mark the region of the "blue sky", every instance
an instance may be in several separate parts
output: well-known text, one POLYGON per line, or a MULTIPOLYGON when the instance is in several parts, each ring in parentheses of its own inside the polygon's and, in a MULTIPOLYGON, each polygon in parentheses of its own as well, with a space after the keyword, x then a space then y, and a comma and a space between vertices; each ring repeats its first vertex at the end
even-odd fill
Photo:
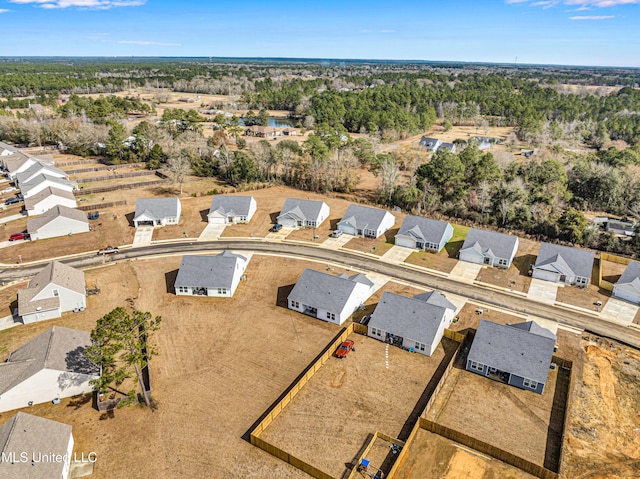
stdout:
POLYGON ((410 0, 397 2, 372 0, 277 1, 233 0, 0 0, 0 56, 203 56, 226 57, 278 57, 423 60, 513 63, 517 57, 519 63, 619 66, 640 67, 640 0, 410 0))

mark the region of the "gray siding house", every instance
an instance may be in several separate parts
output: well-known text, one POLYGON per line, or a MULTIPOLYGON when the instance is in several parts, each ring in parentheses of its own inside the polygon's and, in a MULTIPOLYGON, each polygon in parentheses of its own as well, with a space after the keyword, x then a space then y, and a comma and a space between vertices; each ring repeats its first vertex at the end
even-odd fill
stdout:
POLYGON ((257 206, 255 199, 250 196, 233 196, 215 195, 213 199, 208 215, 208 223, 213 224, 225 224, 248 223, 256 212, 257 206))
POLYGON ((467 358, 466 370, 519 388, 542 394, 547 381, 548 373, 557 339, 555 334, 532 321, 510 325, 503 325, 485 320, 481 320, 467 358))
POLYGON ((338 230, 350 235, 377 238, 391 228, 395 223, 395 218, 390 212, 381 209, 358 205, 351 204, 340 221, 337 225, 338 230))
POLYGON ((317 227, 328 218, 330 211, 329 206, 325 203, 321 201, 306 200, 294 198, 287 198, 277 219, 278 223, 286 227, 296 228, 305 227, 317 227))
POLYGON ((428 356, 432 355, 440 342, 445 330, 452 322, 456 307, 451 303, 440 293, 434 291, 418 295, 412 298, 385 291, 380 300, 368 323, 368 336, 403 348, 413 352, 417 352, 428 356))
POLYGON ((422 217, 408 215, 399 230, 394 239, 396 245, 411 248, 416 248, 422 250, 428 250, 438 252, 442 250, 453 234, 453 228, 449 223, 422 217))
POLYGON ((553 282, 558 282, 585 287, 589 284, 594 260, 594 253, 589 251, 542 242, 536 262, 533 268, 532 276, 535 278, 553 282))
POLYGON ((517 251, 519 240, 516 236, 472 228, 469 231, 462 247, 459 252, 459 259, 468 262, 508 268, 511 264, 517 251))
POLYGON ((227 297, 233 296, 243 276, 249 260, 244 256, 229 251, 225 251, 215 256, 199 256, 191 255, 183 257, 174 285, 176 295, 191 296, 227 297))
POLYGON ((640 262, 635 261, 631 261, 619 279, 614 286, 613 295, 618 298, 629 301, 636 304, 640 304, 640 262))
POLYGON ((178 224, 181 213, 181 204, 178 198, 144 198, 136 200, 136 208, 133 222, 135 227, 144 226, 161 226, 178 224))

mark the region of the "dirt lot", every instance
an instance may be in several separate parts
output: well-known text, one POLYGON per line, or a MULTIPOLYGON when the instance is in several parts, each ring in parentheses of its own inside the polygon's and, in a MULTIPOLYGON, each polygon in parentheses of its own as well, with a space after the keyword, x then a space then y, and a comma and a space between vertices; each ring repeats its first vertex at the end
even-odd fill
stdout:
POLYGON ((406 421, 444 355, 443 347, 439 347, 431 358, 389 346, 382 342, 355 333, 351 338, 356 342, 356 351, 351 353, 346 360, 332 358, 319 370, 305 387, 260 437, 338 478, 345 471, 345 464, 353 460, 365 443, 367 435, 377 430, 394 437, 398 437, 406 421))
POLYGON ((602 279, 610 282, 614 284, 617 282, 624 271, 628 265, 613 262, 609 261, 604 261, 600 259, 602 279))
POLYGON ((531 278, 528 273, 530 265, 535 263, 539 248, 539 243, 529 240, 520 238, 517 255, 514 259, 511 267, 507 269, 497 268, 483 268, 478 275, 477 280, 483 282, 510 289, 527 293, 531 282, 531 278))
MULTIPOLYGON (((0 332, 0 350, 5 354, 54 324, 90 330, 99 317, 132 296, 136 308, 163 315, 163 325, 155 340, 160 354, 151 365, 153 392, 160 408, 154 413, 136 407, 116 411, 112 418, 103 417, 88 404, 64 399, 60 407, 47 404, 31 407, 29 412, 73 425, 77 451, 96 451, 98 458, 95 468, 94 478, 131 477, 165 478, 178 477, 209 477, 213 470, 220 478, 304 478, 304 474, 252 446, 241 438, 268 407, 338 331, 338 327, 276 306, 280 286, 293 284, 305 266, 313 267, 318 264, 254 254, 247 270, 248 281, 241 284, 234 298, 178 298, 169 291, 182 257, 171 257, 153 261, 136 261, 94 270, 87 273, 87 283, 91 285, 97 281, 103 292, 99 295, 90 297, 87 311, 43 323, 18 327, 0 332)), ((0 422, 4 422, 11 414, 0 414, 0 422)))
POLYGON ((398 473, 396 479, 420 479, 431 478, 454 479, 492 479, 496 478, 507 479, 531 479, 535 477, 507 464, 480 454, 440 436, 421 429, 417 434, 409 449, 409 453, 398 473))
POLYGON ((556 298, 556 302, 566 303, 596 312, 600 309, 596 304, 597 301, 601 301, 603 307, 610 298, 610 292, 604 290, 590 283, 586 288, 582 288, 568 285, 563 287, 559 287, 556 298))

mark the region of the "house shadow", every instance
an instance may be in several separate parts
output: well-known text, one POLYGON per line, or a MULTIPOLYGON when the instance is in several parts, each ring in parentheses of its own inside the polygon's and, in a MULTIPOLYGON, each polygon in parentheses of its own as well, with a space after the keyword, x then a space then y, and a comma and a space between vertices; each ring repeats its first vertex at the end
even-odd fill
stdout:
POLYGON ((456 259, 458 258, 458 254, 464 243, 464 239, 459 241, 449 242, 445 245, 445 249, 447 253, 449 258, 456 259))
POLYGON ((200 210, 199 213, 202 221, 206 223, 208 223, 208 219, 209 209, 203 209, 205 210, 200 210))
POLYGON ((525 255, 515 257, 512 263, 518 270, 521 276, 529 276, 530 266, 536 263, 537 255, 527 254, 525 255))
POLYGON ((278 288, 277 298, 276 302, 276 306, 282 307, 284 308, 288 308, 288 297, 295 285, 296 284, 289 284, 291 285, 282 286, 278 288))
MULTIPOLYGON (((18 307, 18 303, 17 299, 13 301, 8 305, 9 311, 9 315, 13 316, 18 307)), ((16 317, 14 317, 14 319, 15 321, 16 317)))
POLYGON ((396 228, 395 228, 387 230, 384 234, 386 243, 395 244, 395 237, 399 231, 400 227, 396 228))
POLYGON ((333 231, 337 229, 338 229, 338 223, 340 222, 341 218, 336 218, 334 219, 330 219, 329 223, 330 225, 330 229, 333 231))
POLYGON ((179 270, 180 269, 176 269, 165 273, 165 280, 166 292, 170 294, 175 294, 175 286, 174 288, 175 283, 179 270))
POLYGON ((134 223, 133 220, 135 216, 135 212, 133 212, 126 214, 125 217, 127 220, 130 227, 134 227, 134 223))
POLYGON ((280 212, 278 211, 279 212, 275 212, 269 213, 270 219, 272 224, 276 224, 277 222, 277 217, 279 216, 280 212))

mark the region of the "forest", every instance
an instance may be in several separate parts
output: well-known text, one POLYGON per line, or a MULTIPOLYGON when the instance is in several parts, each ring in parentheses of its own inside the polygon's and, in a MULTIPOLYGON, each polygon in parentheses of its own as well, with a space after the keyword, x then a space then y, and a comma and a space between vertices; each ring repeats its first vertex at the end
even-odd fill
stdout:
POLYGON ((216 177, 232 185, 283 184, 310 191, 352 193, 358 185, 358 171, 369 170, 378 179, 378 187, 366 200, 420 214, 447 217, 630 255, 640 253, 640 236, 625 240, 590 226, 585 212, 640 220, 640 70, 630 69, 453 64, 432 64, 347 62, 343 63, 192 59, 121 61, 106 64, 95 59, 17 62, 0 59, 0 140, 25 145, 54 145, 78 155, 100 155, 114 162, 147 162, 149 167, 216 177), (204 117, 196 110, 168 109, 155 121, 155 107, 162 104, 161 92, 151 104, 132 97, 109 94, 134 88, 226 95, 245 117, 245 125, 266 125, 269 110, 285 110, 307 135, 303 141, 283 140, 276 143, 244 140, 238 117, 215 116, 212 135, 203 136, 204 117), (457 153, 442 150, 430 155, 420 147, 384 148, 410 136, 422 134, 435 127, 445 132, 459 125, 471 125, 481 132, 495 126, 512 128, 500 151, 482 150, 474 140, 456 139, 457 153), (35 102, 49 106, 53 114, 44 116, 27 108, 35 102), (133 126, 120 120, 134 114, 146 119, 133 126), (537 154, 525 162, 519 154, 520 148, 529 148, 537 154))

